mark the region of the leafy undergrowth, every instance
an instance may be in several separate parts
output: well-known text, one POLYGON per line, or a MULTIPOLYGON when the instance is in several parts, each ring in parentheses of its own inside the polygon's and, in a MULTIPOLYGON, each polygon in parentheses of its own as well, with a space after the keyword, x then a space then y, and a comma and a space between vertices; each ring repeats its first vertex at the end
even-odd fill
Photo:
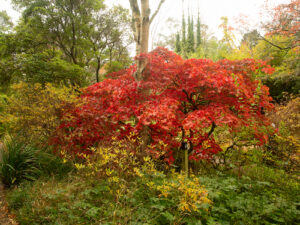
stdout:
POLYGON ((299 194, 299 189, 296 184, 285 187, 285 189, 270 182, 260 181, 254 181, 247 177, 238 180, 237 177, 232 176, 218 175, 220 176, 208 177, 202 177, 201 181, 209 191, 209 197, 214 203, 212 207, 210 224, 290 224, 298 224, 300 221, 296 219, 300 217, 299 208, 299 195, 297 195, 297 190, 299 194))
MULTIPOLYGON (((161 174, 155 177, 149 184, 143 176, 134 178, 127 185, 101 180, 96 180, 76 175, 71 175, 63 180, 50 179, 44 180, 40 179, 32 183, 24 183, 18 187, 9 191, 7 197, 10 208, 16 213, 18 221, 22 224, 138 224, 265 224, 295 224, 299 223, 299 195, 298 185, 290 185, 283 188, 271 182, 254 181, 247 177, 239 179, 237 177, 223 174, 216 174, 212 176, 204 175, 200 177, 200 182, 208 191, 208 201, 196 206, 198 210, 185 210, 179 207, 178 200, 178 192, 171 186, 175 186, 174 177, 167 177, 161 174), (154 184, 158 188, 151 188, 154 184)), ((188 184, 186 191, 190 191, 188 184)))

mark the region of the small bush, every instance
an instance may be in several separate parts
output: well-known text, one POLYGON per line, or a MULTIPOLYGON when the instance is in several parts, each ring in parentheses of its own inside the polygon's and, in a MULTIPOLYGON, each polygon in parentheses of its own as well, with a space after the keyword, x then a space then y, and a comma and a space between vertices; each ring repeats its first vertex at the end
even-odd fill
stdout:
MULTIPOLYGON (((125 180, 129 180, 136 175, 136 171, 143 167, 151 168, 153 171, 154 167, 153 160, 149 157, 149 153, 141 150, 140 145, 140 141, 136 138, 133 132, 131 136, 127 136, 126 140, 116 140, 115 138, 109 146, 105 146, 101 145, 97 147, 90 148, 90 152, 94 154, 78 154, 75 160, 75 167, 87 176, 93 177, 97 179, 119 180, 121 179, 125 180)), ((64 151, 60 152, 66 161, 71 161, 74 159, 73 156, 64 151)))
POLYGON ((275 109, 276 109, 275 112, 270 115, 271 120, 277 128, 281 128, 283 129, 279 130, 282 135, 286 135, 289 133, 295 136, 299 139, 300 137, 300 97, 296 97, 281 105, 277 105, 275 109))
MULTIPOLYGON (((122 141, 114 140, 109 147, 102 147, 92 148, 94 154, 90 155, 80 154, 82 162, 76 161, 75 166, 83 176, 98 182, 105 180, 113 195, 113 204, 117 206, 114 210, 117 215, 111 216, 111 220, 116 221, 116 224, 124 219, 123 216, 127 215, 127 210, 131 210, 137 206, 145 204, 145 208, 137 209, 132 218, 135 221, 151 221, 151 224, 168 224, 178 220, 187 221, 186 216, 192 216, 195 222, 197 219, 205 220, 211 203, 207 196, 208 194, 206 190, 200 183, 199 179, 194 176, 187 178, 186 175, 177 173, 171 170, 167 175, 157 170, 155 165, 158 159, 151 158, 151 155, 146 153, 139 148, 139 141, 133 133, 131 136, 127 136, 127 141, 122 141), (149 209, 152 213, 144 212, 149 209), (155 216, 151 216, 154 212, 155 216)), ((69 155, 67 153, 63 153, 65 161, 69 155)))

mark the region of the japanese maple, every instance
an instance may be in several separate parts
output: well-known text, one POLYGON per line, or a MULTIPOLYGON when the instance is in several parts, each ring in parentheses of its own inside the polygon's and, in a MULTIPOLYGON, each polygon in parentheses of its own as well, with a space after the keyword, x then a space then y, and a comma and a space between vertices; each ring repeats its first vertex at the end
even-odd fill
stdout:
POLYGON ((193 59, 185 60, 171 51, 160 47, 148 54, 140 55, 149 62, 143 73, 144 80, 136 81, 133 76, 136 69, 135 65, 123 71, 111 74, 109 78, 86 88, 81 96, 85 103, 77 107, 65 116, 64 121, 57 130, 57 136, 53 139, 54 143, 59 144, 70 154, 91 153, 90 147, 97 145, 102 142, 111 141, 115 138, 122 139, 133 133, 139 136, 147 128, 149 139, 147 151, 155 155, 163 154, 165 159, 171 164, 174 160, 174 152, 189 148, 189 159, 196 159, 208 158, 222 150, 214 137, 214 131, 216 127, 227 126, 230 132, 236 132, 244 126, 250 127, 254 132, 257 139, 261 142, 265 141, 264 135, 259 133, 259 127, 269 125, 264 113, 272 108, 269 95, 268 88, 254 78, 256 73, 272 73, 273 69, 264 62, 247 59, 239 61, 223 60, 216 62, 206 59, 193 59))

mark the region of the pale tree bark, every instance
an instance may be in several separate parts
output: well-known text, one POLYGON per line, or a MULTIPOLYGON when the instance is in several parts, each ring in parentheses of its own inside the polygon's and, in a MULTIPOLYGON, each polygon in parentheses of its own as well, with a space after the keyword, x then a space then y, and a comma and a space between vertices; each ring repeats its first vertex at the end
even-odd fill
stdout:
MULTIPOLYGON (((140 0, 140 6, 139 8, 138 0, 129 0, 132 13, 132 26, 134 37, 135 43, 136 41, 136 54, 137 56, 143 53, 148 53, 149 37, 150 24, 151 24, 155 17, 158 13, 162 5, 165 1, 166 0, 161 0, 156 10, 150 18, 150 15, 151 11, 149 5, 149 0, 140 0)), ((137 63, 137 70, 134 76, 137 81, 140 81, 144 79, 143 74, 143 72, 147 64, 147 60, 139 60, 135 63, 137 63)))
MULTIPOLYGON (((140 0, 140 8, 137 0, 129 0, 132 13, 132 28, 136 45, 136 57, 143 53, 148 53, 149 34, 150 26, 151 22, 153 21, 155 17, 158 13, 161 7, 165 0, 160 0, 159 4, 155 12, 150 19, 150 13, 151 13, 149 5, 149 0, 140 0)), ((136 61, 137 71, 135 72, 134 77, 137 81, 141 81, 146 79, 145 73, 144 71, 148 63, 146 59, 140 59, 136 61)), ((141 142, 141 147, 140 145, 141 150, 146 150, 147 146, 151 142, 150 131, 148 126, 143 126, 142 130, 140 134, 141 142)), ((139 89, 139 91, 145 91, 140 89, 139 89)))

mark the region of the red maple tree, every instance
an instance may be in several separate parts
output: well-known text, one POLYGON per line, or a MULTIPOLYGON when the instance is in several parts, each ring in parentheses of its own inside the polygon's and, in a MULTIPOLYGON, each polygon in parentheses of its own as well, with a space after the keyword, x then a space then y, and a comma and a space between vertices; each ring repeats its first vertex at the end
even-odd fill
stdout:
POLYGON ((58 144, 71 154, 86 153, 92 153, 89 148, 105 141, 112 141, 112 137, 122 139, 133 133, 139 136, 146 126, 149 137, 149 144, 146 150, 155 155, 164 154, 164 159, 170 163, 174 161, 174 151, 182 150, 188 146, 190 159, 199 159, 208 158, 222 150, 214 137, 214 131, 216 127, 227 126, 230 132, 238 132, 242 127, 247 126, 253 130, 257 139, 264 143, 264 135, 259 132, 259 127, 268 125, 268 121, 264 115, 265 111, 272 109, 271 99, 267 88, 253 77, 258 73, 272 73, 273 69, 264 62, 247 59, 239 61, 223 60, 216 62, 206 59, 193 59, 185 60, 171 51, 160 47, 150 53, 139 56, 147 59, 148 64, 144 71, 144 80, 138 82, 132 77, 136 69, 135 65, 125 70, 111 74, 109 78, 86 88, 81 96, 85 103, 74 109, 65 116, 64 121, 57 130, 57 136, 53 138, 53 142, 58 144))
POLYGON ((280 4, 275 7, 269 7, 267 1, 266 4, 265 9, 270 18, 269 22, 264 23, 263 25, 267 32, 267 36, 274 35, 279 35, 286 36, 292 38, 292 45, 285 48, 286 49, 294 48, 298 48, 300 40, 299 41, 300 20, 299 22, 300 12, 300 0, 290 0, 290 2, 285 4, 280 4))

